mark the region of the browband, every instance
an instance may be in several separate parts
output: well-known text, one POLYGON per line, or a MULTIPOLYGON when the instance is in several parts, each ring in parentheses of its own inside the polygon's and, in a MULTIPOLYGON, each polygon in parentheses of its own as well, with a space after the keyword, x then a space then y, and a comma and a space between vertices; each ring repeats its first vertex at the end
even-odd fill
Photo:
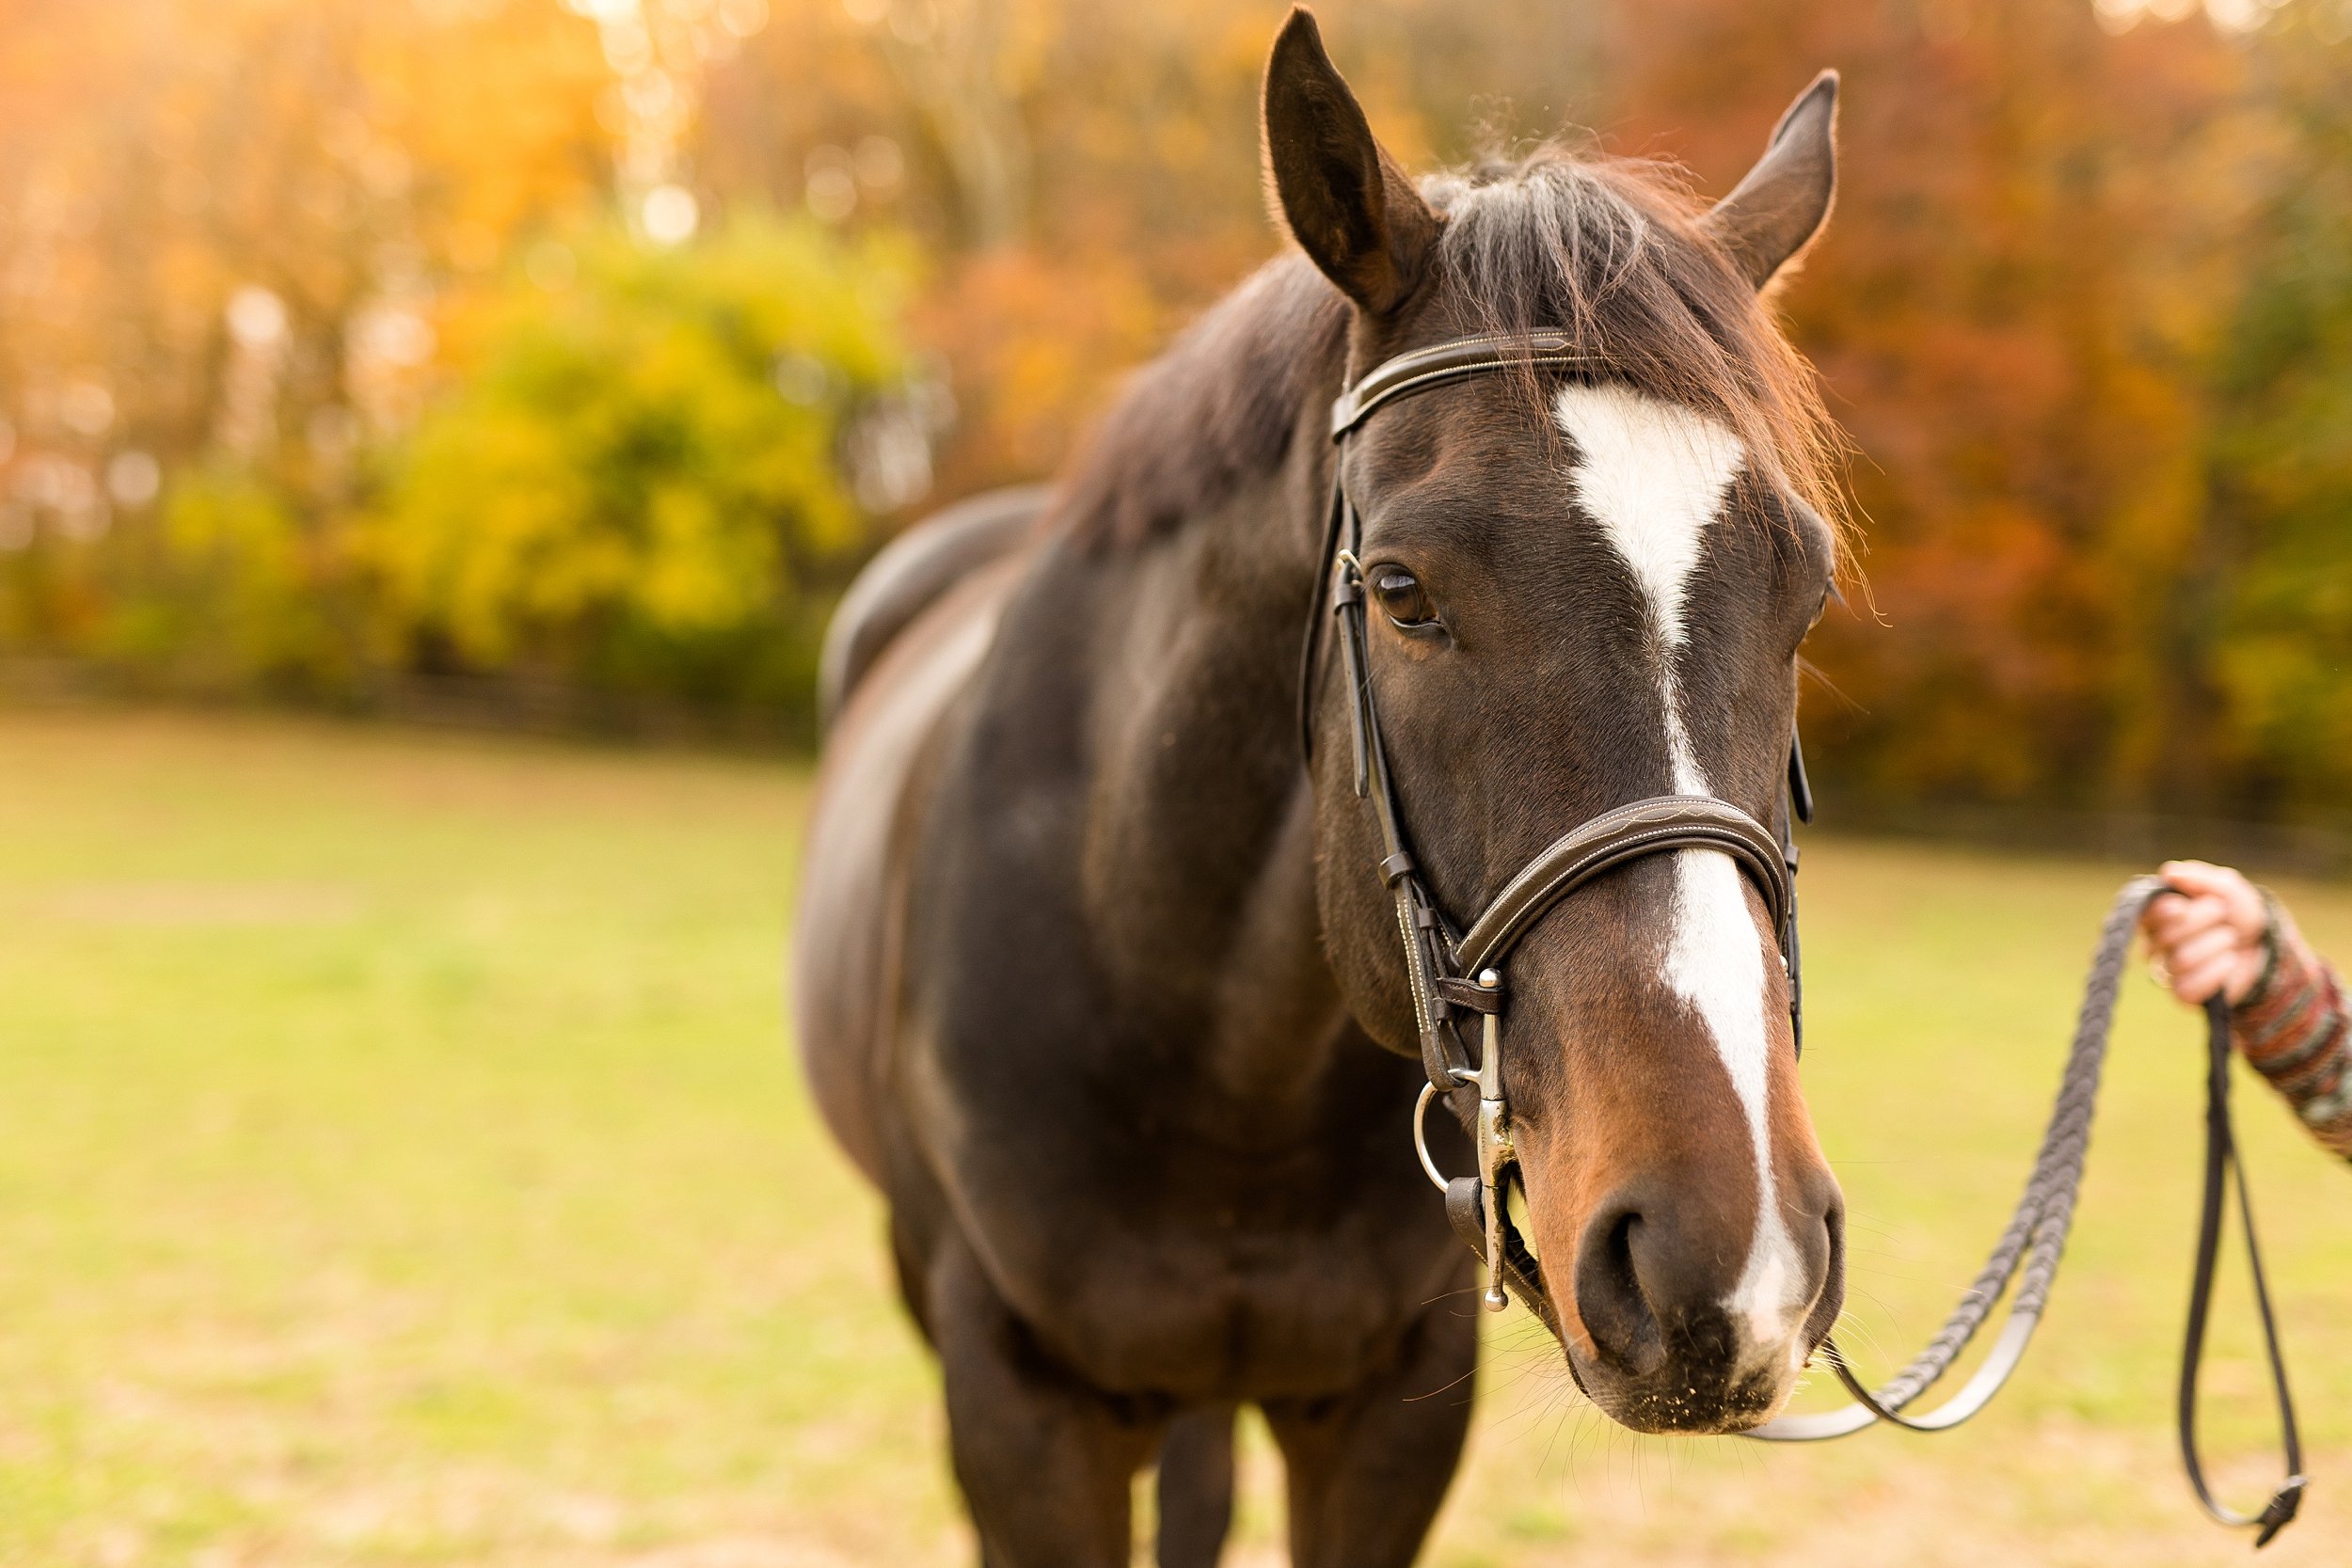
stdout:
POLYGON ((1512 370, 1526 366, 1570 366, 1595 363, 1595 357, 1579 350, 1569 336, 1544 330, 1517 337, 1484 335, 1456 339, 1386 359, 1336 399, 1331 412, 1331 438, 1339 441, 1387 402, 1467 376, 1512 370))

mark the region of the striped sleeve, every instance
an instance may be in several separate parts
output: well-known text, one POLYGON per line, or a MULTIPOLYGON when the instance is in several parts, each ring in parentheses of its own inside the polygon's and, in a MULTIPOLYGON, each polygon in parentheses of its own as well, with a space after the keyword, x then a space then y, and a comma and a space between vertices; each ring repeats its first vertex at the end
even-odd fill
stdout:
POLYGON ((2348 1028, 2344 992, 2336 972, 2309 948, 2281 905, 2265 892, 2271 921, 2265 939, 2269 958, 2261 978, 2233 1011, 2233 1033, 2242 1054, 2289 1102, 2323 1147, 2352 1160, 2352 1028, 2348 1028))

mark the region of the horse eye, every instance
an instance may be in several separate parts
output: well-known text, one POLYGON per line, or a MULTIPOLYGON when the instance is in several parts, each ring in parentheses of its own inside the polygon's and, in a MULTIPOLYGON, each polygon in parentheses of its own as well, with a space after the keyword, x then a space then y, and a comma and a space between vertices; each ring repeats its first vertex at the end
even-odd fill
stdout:
POLYGON ((1398 566, 1385 565, 1375 568, 1371 575, 1370 586, 1382 610, 1394 624, 1406 628, 1434 625, 1438 617, 1422 586, 1411 573, 1398 566))

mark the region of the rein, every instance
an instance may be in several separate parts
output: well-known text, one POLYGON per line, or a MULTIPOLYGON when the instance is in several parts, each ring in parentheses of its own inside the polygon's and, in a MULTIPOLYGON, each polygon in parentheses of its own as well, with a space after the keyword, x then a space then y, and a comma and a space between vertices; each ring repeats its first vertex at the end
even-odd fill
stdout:
MULTIPOLYGON (((2123 884, 2104 923, 2058 1093, 2023 1196, 1987 1261, 1935 1337, 1888 1383, 1873 1390, 1860 1381, 1833 1340, 1823 1342, 1824 1358, 1854 1402, 1826 1413, 1783 1416, 1743 1435, 1763 1441, 1804 1442, 1842 1437, 1882 1420, 1916 1432, 1948 1431, 1979 1413, 2013 1373, 2044 1310, 2074 1215, 2116 1003, 2133 933, 2144 910, 2156 898, 2182 895, 2153 876, 2141 876, 2123 884), (2015 1289, 2001 1330, 1984 1362, 1957 1394, 1932 1411, 1913 1415, 1908 1408, 1948 1371, 2012 1283, 2015 1289)), ((2206 1003, 2205 1157, 2200 1227, 2177 1392, 2177 1434, 2189 1483, 2205 1512, 2223 1525, 2256 1528, 2255 1546, 2266 1545, 2296 1515, 2306 1485, 2298 1431, 2242 1167, 2238 1163, 2230 1103, 2231 1027, 2229 1004, 2217 995, 2206 1003), (2279 1419, 2285 1479, 2259 1513, 2240 1513, 2216 1500, 2205 1479, 2196 1434, 2199 1378, 2225 1214, 2225 1188, 2233 1181, 2279 1419)))
MULTIPOLYGON (((1517 1164, 1501 1065, 1508 959, 1534 926, 1571 894, 1607 872, 1655 854, 1696 848, 1728 854, 1762 896, 1779 942, 1798 1051, 1804 1042, 1792 820, 1811 822, 1813 801, 1797 736, 1791 733, 1787 798, 1772 830, 1732 803, 1708 797, 1665 794, 1627 802, 1573 826, 1534 857, 1462 928, 1441 911, 1410 850, 1371 685, 1360 516, 1343 483, 1345 440, 1385 404, 1468 377, 1545 366, 1571 369, 1594 364, 1565 335, 1538 333, 1521 340, 1467 337, 1389 358, 1341 393, 1332 408, 1333 471, 1319 570, 1323 578, 1304 639, 1298 694, 1302 748, 1311 759, 1325 613, 1335 619, 1349 702, 1355 794, 1370 803, 1380 842, 1379 872, 1393 902, 1426 1078, 1411 1117, 1416 1151, 1457 1233, 1487 1266, 1485 1306, 1501 1311, 1514 1291, 1557 1337, 1562 1327, 1534 1255, 1510 1220, 1506 1196, 1517 1164), (1478 1174, 1448 1179, 1433 1162, 1423 1122, 1435 1099, 1445 1099, 1473 1134, 1478 1174), (1456 1025, 1457 1013, 1477 1018, 1481 1047, 1473 1061, 1456 1025)), ((1829 1338, 1822 1354, 1854 1402, 1833 1412, 1783 1416, 1744 1434, 1762 1441, 1804 1442, 1846 1436, 1881 1420, 1918 1432, 1948 1431, 1981 1411, 2017 1368, 2043 1311, 2071 1225, 2122 970, 2139 914, 2153 898, 2179 895, 2153 877, 2127 882, 2106 916, 2058 1097, 2022 1198, 1986 1263, 1933 1339, 1887 1385, 1870 1389, 1829 1338), (2013 1282, 2015 1291, 1991 1354, 1957 1394, 1932 1411, 1910 1415, 1909 1406, 1947 1372, 2013 1282)), ((2200 1236, 2179 1383, 2178 1434, 2190 1484, 2208 1513, 2222 1524, 2256 1528, 2259 1548, 2295 1518, 2306 1482, 2296 1425, 2230 1117, 2228 1004, 2217 997, 2208 1004, 2207 1144, 2200 1236), (2197 1391, 2228 1185, 2233 1178, 2279 1413, 2286 1479, 2260 1513, 2242 1515, 2214 1499, 2196 1443, 2197 1391)))

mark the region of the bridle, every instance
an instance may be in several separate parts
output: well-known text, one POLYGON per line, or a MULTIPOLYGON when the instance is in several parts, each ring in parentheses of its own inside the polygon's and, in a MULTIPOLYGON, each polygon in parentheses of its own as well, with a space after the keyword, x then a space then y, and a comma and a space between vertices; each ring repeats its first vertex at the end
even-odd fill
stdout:
MULTIPOLYGON (((1652 855, 1694 848, 1728 854, 1762 895, 1783 955, 1797 1050, 1804 1043, 1792 821, 1811 822, 1814 803, 1793 727, 1785 800, 1772 830, 1734 805, 1711 797, 1662 795, 1628 801, 1573 826, 1530 860, 1464 928, 1448 920, 1423 879, 1407 841, 1371 683, 1360 518, 1344 483, 1345 441, 1388 403, 1470 377, 1523 370, 1596 368, 1564 335, 1537 333, 1515 341, 1473 335, 1397 356, 1378 364, 1335 399, 1329 430, 1335 451, 1315 601, 1311 604, 1298 683, 1300 742, 1311 762, 1325 615, 1336 620, 1349 698, 1355 794, 1370 802, 1380 843, 1379 872, 1393 900, 1426 1081, 1413 1110, 1412 1136, 1422 1169, 1442 1193, 1453 1227, 1488 1267, 1484 1304, 1501 1311, 1514 1291, 1557 1337, 1562 1327, 1534 1254, 1508 1217, 1507 1184, 1517 1172, 1502 1056, 1508 959, 1537 923, 1581 887, 1614 869, 1652 855), (1474 1109, 1457 1105, 1473 1136, 1478 1173, 1448 1179, 1430 1157, 1423 1122, 1431 1101, 1475 1091, 1474 1109), (1463 1047, 1456 1014, 1480 1020, 1480 1050, 1474 1061, 1463 1047)), ((1915 1431, 1949 1431, 1985 1407, 2019 1364, 2043 1311, 2071 1225, 2122 974, 2139 915, 2153 899, 2175 894, 2156 878, 2137 877, 2122 889, 2104 926, 2055 1107, 2022 1198, 1988 1260, 1933 1340, 1890 1382, 1874 1389, 1857 1377, 1832 1339, 1821 1353, 1854 1402, 1837 1411, 1781 1417, 1745 1434, 1769 1441, 1813 1441, 1846 1435, 1881 1421, 1915 1431), (1955 1396, 1925 1414, 1910 1407, 1955 1364, 2005 1293, 2010 1307, 1990 1354, 1955 1396)), ((2198 1500, 2217 1522, 2253 1528, 2260 1547, 2295 1518, 2306 1482, 2295 1417, 2229 1112, 2230 1009, 2218 996, 2207 1005, 2206 1152, 2198 1249, 2178 1386, 2177 1423, 2183 1461, 2198 1500), (2197 1386, 2229 1182, 2234 1180, 2280 1427, 2286 1479, 2258 1513, 2239 1513, 2214 1498, 2204 1476, 2196 1440, 2197 1386)))
POLYGON ((1560 1323, 1533 1255, 1510 1220, 1505 1188, 1517 1166, 1502 1069, 1502 1027, 1508 996, 1506 966, 1514 951, 1542 919, 1579 888, 1632 861, 1688 848, 1728 854, 1761 894, 1778 939, 1800 1043, 1802 1027, 1791 816, 1809 821, 1812 802, 1793 734, 1788 769, 1791 795, 1775 832, 1731 803, 1711 797, 1673 794, 1633 800, 1578 823, 1530 860, 1465 927, 1456 927, 1439 908, 1409 847, 1371 685, 1360 516, 1343 482, 1345 443, 1378 409, 1400 399, 1473 376, 1548 368, 1592 368, 1595 362, 1563 335, 1537 333, 1518 341, 1473 335, 1388 358, 1342 392, 1332 407, 1330 436, 1335 447, 1317 598, 1311 610, 1302 659, 1299 700, 1302 744, 1311 758, 1324 615, 1336 619, 1349 697, 1356 794, 1370 802, 1380 841, 1379 872, 1393 900, 1426 1081, 1414 1111, 1414 1141, 1424 1172, 1445 1196, 1449 1220, 1488 1267, 1485 1305, 1501 1311, 1514 1291, 1557 1333, 1560 1323), (1471 1126, 1479 1172, 1450 1180, 1436 1168, 1422 1125, 1431 1100, 1475 1091, 1471 1126), (1480 1019, 1481 1048, 1474 1061, 1463 1046, 1456 1013, 1480 1019))

